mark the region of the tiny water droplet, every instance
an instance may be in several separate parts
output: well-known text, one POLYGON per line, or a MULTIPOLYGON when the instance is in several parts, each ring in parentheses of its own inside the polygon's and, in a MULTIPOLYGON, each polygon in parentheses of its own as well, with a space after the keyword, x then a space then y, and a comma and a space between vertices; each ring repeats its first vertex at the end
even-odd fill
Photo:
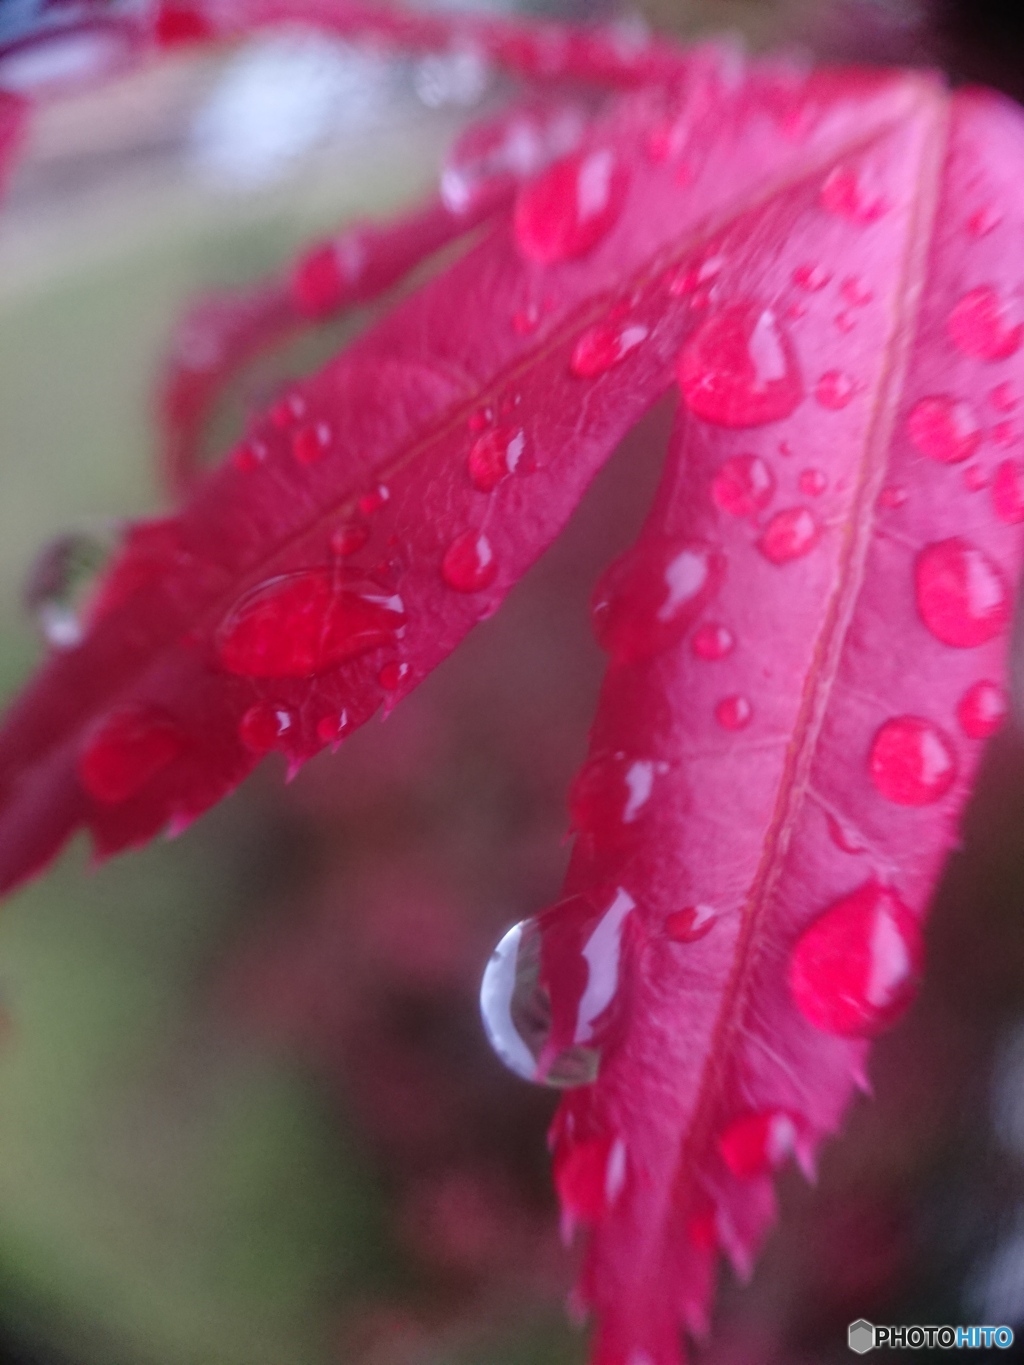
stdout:
POLYGON ((410 674, 410 666, 407 662, 390 661, 383 665, 378 674, 378 681, 381 687, 387 691, 395 691, 410 674))
POLYGON ((112 527, 108 534, 69 533, 53 540, 38 553, 27 574, 22 592, 25 606, 47 644, 58 649, 73 648, 81 642, 85 633, 83 618, 91 593, 116 546, 116 536, 112 527))
POLYGON ((470 449, 467 464, 470 480, 479 491, 489 493, 505 478, 525 464, 526 437, 524 431, 505 428, 495 428, 479 436, 470 449))
POLYGON ((247 440, 233 452, 231 459, 233 466, 243 473, 253 473, 266 462, 270 450, 264 441, 257 439, 247 440))
POLYGON ((831 274, 819 265, 801 264, 793 272, 794 283, 799 287, 808 292, 818 292, 825 288, 832 278, 831 274))
POLYGON ((654 761, 632 758, 624 754, 598 755, 586 763, 573 782, 569 796, 571 829, 576 833, 588 835, 603 846, 619 842, 624 837, 628 837, 648 806, 654 788, 657 770, 654 761))
POLYGON ((805 396, 795 352, 787 334, 780 327, 772 311, 748 302, 725 307, 709 315, 685 342, 677 362, 677 376, 687 407, 706 421, 732 428, 760 426, 790 416, 805 396))
POLYGON ((823 184, 820 196, 821 205, 828 212, 865 226, 885 214, 887 207, 882 196, 868 188, 864 178, 857 170, 848 166, 839 166, 832 170, 823 184))
POLYGON ((343 709, 339 712, 325 715, 317 722, 316 729, 317 736, 322 743, 336 746, 350 730, 351 724, 347 711, 343 709))
POLYGON ((806 929, 798 941, 790 961, 789 978, 791 992, 798 1009, 814 1027, 840 1037, 870 1037, 887 1029, 902 1015, 914 997, 923 959, 923 947, 917 919, 894 891, 871 881, 832 905, 806 929))
POLYGON ((986 205, 974 212, 967 220, 968 233, 975 238, 982 238, 990 233, 1002 223, 1002 213, 992 205, 986 205))
POLYGON ((976 413, 969 403, 958 400, 947 394, 927 396, 917 402, 908 415, 907 428, 909 438, 918 451, 930 458, 946 464, 960 463, 974 454, 982 440, 982 429, 976 413))
POLYGON ((972 685, 962 696, 957 707, 957 716, 961 729, 969 738, 981 740, 988 738, 1000 728, 1008 712, 1008 699, 1004 688, 992 681, 980 680, 972 685))
POLYGON ((640 347, 649 335, 649 329, 641 324, 622 325, 606 323, 600 323, 586 330, 577 340, 570 359, 570 371, 579 378, 591 378, 600 376, 619 364, 640 347))
POLYGON ((1001 462, 995 470, 992 482, 992 496, 994 511, 999 519, 1009 524, 1017 524, 1024 521, 1024 463, 1016 460, 1008 459, 1001 462))
POLYGON ((964 295, 949 314, 947 328, 952 341, 967 356, 992 361, 1007 358, 1019 349, 1024 331, 1024 326, 1013 320, 1008 307, 993 287, 985 285, 975 288, 964 295))
POLYGON ((370 517, 380 510, 390 499, 390 489, 385 484, 378 484, 377 486, 359 498, 358 503, 359 512, 365 517, 370 517))
POLYGON ((608 903, 600 907, 586 897, 574 896, 511 928, 499 942, 483 975, 480 999, 482 1017, 489 1041, 502 1062, 523 1079, 564 1088, 590 1084, 597 1078, 603 1053, 613 1039, 619 1019, 619 991, 624 929, 636 902, 620 887, 608 903))
POLYGON ((540 320, 540 310, 535 304, 516 311, 512 318, 512 326, 517 335, 524 336, 530 335, 537 330, 540 320))
POLYGON ((864 286, 862 281, 857 276, 850 276, 845 278, 840 287, 840 295, 844 301, 852 307, 864 307, 873 300, 873 292, 864 286))
POLYGON ((479 433, 490 427, 494 421, 494 410, 490 406, 476 411, 469 416, 468 423, 469 430, 473 433, 479 433))
POLYGON ((282 430, 289 428, 302 419, 308 407, 305 399, 298 391, 292 390, 285 393, 274 402, 269 411, 269 419, 274 426, 282 430))
POLYGON ((798 1135, 798 1125, 793 1115, 783 1110, 771 1110, 742 1115, 731 1122, 719 1138, 719 1150, 728 1169, 737 1179, 748 1179, 776 1172, 795 1152, 798 1135))
POLYGON ((595 591, 592 607, 593 626, 599 645, 619 663, 648 657, 676 644, 717 593, 726 572, 726 559, 720 551, 704 543, 665 537, 638 545, 614 562, 604 574, 595 591))
POLYGON ((1018 401, 1014 387, 1010 382, 1004 382, 995 386, 988 396, 992 405, 998 412, 1009 413, 1016 409, 1018 401))
POLYGON ((821 406, 834 411, 841 410, 847 406, 856 392, 856 386, 849 376, 839 370, 831 370, 822 374, 815 389, 815 397, 821 406))
POLYGON ((730 731, 736 731, 746 728, 752 719, 752 706, 748 699, 740 695, 731 695, 722 699, 716 704, 714 713, 716 721, 723 728, 730 731))
POLYGON ((295 734, 296 718, 291 710, 284 705, 267 702, 258 702, 249 708, 243 715, 239 724, 239 738, 245 747, 257 754, 265 754, 284 746, 289 738, 295 734))
POLYGON ((696 904, 671 913, 665 919, 665 933, 670 940, 677 943, 688 944, 700 940, 710 932, 718 918, 718 912, 715 907, 705 904, 696 904))
POLYGON ((121 708, 108 715, 90 734, 78 759, 78 774, 85 791, 95 799, 107 804, 118 803, 137 793, 182 753, 186 740, 180 729, 164 712, 154 707, 140 704, 121 708))
POLYGON ((824 493, 828 485, 828 479, 824 472, 817 468, 805 468, 799 476, 799 489, 805 496, 818 497, 824 493))
POLYGON ((901 485, 891 485, 882 489, 878 498, 878 503, 880 507, 890 510, 897 510, 906 504, 908 496, 907 489, 901 485))
POLYGON ((485 589, 494 582, 498 571, 498 563, 488 537, 481 531, 470 529, 460 534, 449 544, 441 562, 441 575, 447 585, 454 590, 465 593, 474 593, 485 589))
POLYGON ((330 546, 332 553, 340 557, 345 557, 356 553, 366 545, 370 536, 370 529, 365 523, 357 522, 348 522, 342 524, 333 531, 330 538, 330 546))
POLYGON ((937 726, 922 717, 904 715, 889 719, 880 726, 873 739, 869 759, 869 773, 875 787, 885 799, 906 806, 924 806, 942 799, 950 789, 957 775, 957 761, 951 742, 937 726))
POLYGON ((610 231, 620 216, 628 190, 629 176, 627 169, 609 147, 574 153, 555 163, 536 179, 523 186, 518 195, 514 215, 514 236, 520 251, 529 260, 548 265, 583 256, 593 249, 610 231))
POLYGON ((769 521, 757 543, 758 549, 772 564, 781 565, 808 555, 819 543, 822 532, 812 513, 806 507, 793 507, 778 512, 769 521))
POLYGON ((730 515, 743 518, 754 516, 770 503, 775 492, 776 482, 769 466, 756 455, 737 455, 727 459, 715 475, 711 486, 712 498, 719 508, 730 515))
POLYGON ((716 661, 729 655, 735 647, 735 635, 725 626, 718 623, 704 623, 695 630, 691 640, 691 648, 696 657, 706 661, 716 661))
POLYGON ((962 538, 954 537, 928 546, 918 554, 915 566, 915 592, 918 611, 927 629, 941 642, 957 648, 976 647, 1002 634, 1009 624, 1011 596, 1003 571, 988 555, 962 538))
POLYGON ((323 457, 331 444, 332 434, 330 425, 324 421, 305 423, 294 432, 291 442, 292 455, 298 463, 305 465, 313 464, 323 457))
POLYGON ((233 674, 251 677, 312 677, 382 645, 393 645, 407 621, 402 599, 354 569, 338 568, 334 570, 312 569, 273 578, 248 591, 227 614, 217 634, 216 646, 221 665, 233 674))
POLYGON ((963 468, 962 475, 965 488, 970 492, 980 492, 987 486, 988 479, 985 469, 979 463, 973 463, 963 468))

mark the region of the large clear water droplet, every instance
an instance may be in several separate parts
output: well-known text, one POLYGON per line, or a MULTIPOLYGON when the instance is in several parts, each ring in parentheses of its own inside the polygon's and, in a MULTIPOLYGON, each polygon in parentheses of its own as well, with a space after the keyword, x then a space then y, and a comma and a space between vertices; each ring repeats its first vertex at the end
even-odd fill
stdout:
POLYGON ((704 543, 665 537, 636 546, 609 567, 595 591, 592 608, 593 625, 598 642, 616 661, 623 662, 651 656, 677 643, 718 591, 726 571, 726 557, 718 550, 704 543))
POLYGON ((918 920, 892 889, 870 882, 828 908, 801 936, 790 959, 789 980, 794 1001, 807 1021, 824 1032, 845 1037, 869 1037, 883 1031, 898 1019, 912 1001, 922 963, 923 949, 918 920))
POLYGON ((499 942, 485 970, 481 987, 481 1012, 489 1041, 502 1062, 525 1080, 565 1088, 591 1084, 598 1076, 603 1052, 613 1037, 617 1022, 624 927, 635 902, 621 887, 601 909, 586 897, 575 896, 513 927, 499 942))
POLYGON ((471 593, 481 591, 493 583, 498 571, 498 563, 489 539, 482 531, 468 530, 455 538, 449 545, 442 559, 441 575, 447 585, 458 592, 471 593))
POLYGON ((154 706, 140 704, 120 708, 106 717, 89 735, 78 759, 78 774, 85 791, 98 801, 109 804, 120 802, 135 794, 177 757, 185 747, 185 737, 176 723, 165 713, 154 706))
POLYGON ((85 633, 84 615, 92 589, 115 548, 118 535, 112 526, 108 531, 93 534, 69 533, 53 540, 38 554, 27 575, 23 589, 24 602, 45 641, 54 648, 72 648, 80 643, 85 633))
POLYGON ((524 257, 543 264, 553 264, 585 255, 606 236, 620 216, 627 194, 629 179, 628 171, 611 148, 599 148, 572 154, 556 163, 520 191, 515 207, 514 231, 517 244, 524 257))
POLYGON ((732 428, 754 427, 785 418, 793 412, 805 395, 793 344, 778 323, 773 312, 752 303, 738 303, 723 308, 707 317, 687 340, 677 362, 677 376, 687 407, 705 421, 732 428))
POLYGON ((877 731, 870 751, 869 770, 872 781, 881 795, 894 803, 907 806, 923 806, 939 800, 950 790, 957 773, 956 755, 950 740, 932 722, 917 716, 899 716, 886 721, 877 731))
POLYGON ((247 592, 228 613, 217 632, 216 647, 221 666, 240 676, 273 678, 312 677, 378 647, 394 644, 407 621, 402 599, 357 571, 340 567, 332 570, 313 569, 272 578, 247 592))
POLYGON ((959 536, 926 546, 918 555, 915 565, 915 594, 918 611, 926 627, 941 642, 957 648, 977 647, 1002 634, 1010 623, 1011 597, 1008 584, 1000 567, 985 553, 959 536))

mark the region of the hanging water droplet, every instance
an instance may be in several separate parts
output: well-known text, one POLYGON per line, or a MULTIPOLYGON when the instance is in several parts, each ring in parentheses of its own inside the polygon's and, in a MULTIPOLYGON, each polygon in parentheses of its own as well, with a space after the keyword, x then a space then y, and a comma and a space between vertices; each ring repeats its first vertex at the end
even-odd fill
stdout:
POLYGON ((239 724, 239 738, 246 748, 257 754, 265 754, 284 746, 295 733, 296 717, 288 706, 266 702, 258 702, 249 708, 243 715, 239 724))
POLYGON ((460 534, 449 544, 441 562, 441 575, 447 585, 458 592, 471 593, 481 591, 493 583, 499 569, 489 538, 481 531, 470 529, 460 534))
POLYGON ((666 936, 675 943, 689 944, 700 940, 710 932, 718 918, 718 912, 715 907, 705 904, 695 904, 671 913, 666 917, 664 925, 666 936))
POLYGON ((816 497, 821 496, 828 487, 828 479, 824 472, 816 468, 807 468, 802 470, 799 479, 799 489, 805 496, 816 497))
POLYGON ((491 492, 504 479, 523 465, 526 446, 526 439, 524 431, 505 428, 496 428, 481 435, 473 444, 468 455, 467 466, 471 482, 480 492, 491 492))
POLYGON ((119 709, 106 717, 89 735, 78 760, 78 774, 85 791, 96 800, 110 804, 120 802, 137 793, 182 753, 186 738, 172 719, 156 707, 140 704, 119 709))
POLYGON ((485 970, 481 987, 481 1011, 489 1041, 503 1063, 523 1079, 559 1087, 589 1085, 597 1078, 603 1054, 613 1037, 618 1020, 621 961, 625 923, 636 902, 621 887, 601 909, 585 897, 575 896, 511 928, 499 942, 485 970))
POLYGON ((828 212, 865 226, 885 214, 887 206, 881 195, 869 187, 863 174, 850 166, 839 166, 832 170, 823 184, 820 197, 821 206, 828 212))
POLYGON ((725 626, 718 623, 704 623, 696 629, 691 640, 691 649, 698 658, 707 661, 716 661, 729 655, 735 646, 735 635, 725 626))
POLYGON ((928 546, 918 554, 915 566, 915 592, 918 611, 925 626, 941 642, 957 648, 976 647, 1004 633, 1009 623, 1011 596, 1003 571, 989 556, 962 538, 954 537, 928 546))
POLYGON ((992 498, 994 510, 999 519, 1009 524, 1017 524, 1024 521, 1024 464, 1016 460, 1008 459, 1000 463, 995 470, 992 483, 992 498))
POLYGON ((710 315, 688 338, 677 361, 677 376, 687 407, 706 421, 732 428, 759 426, 789 416, 805 397, 795 352, 787 334, 781 329, 772 311, 751 303, 729 305, 710 315))
POLYGON ((619 364, 640 347, 649 335, 649 329, 643 324, 600 323, 591 327, 578 338, 570 358, 570 371, 579 378, 592 378, 600 376, 619 364))
POLYGON ((962 730, 970 738, 980 740, 987 739, 1001 727, 1008 710, 1008 701, 1005 689, 996 683, 988 680, 980 680, 972 685, 962 696, 957 707, 957 717, 962 730))
POLYGON ((803 507, 793 507, 778 512, 769 521, 757 543, 758 549, 772 564, 781 565, 807 555, 817 546, 821 537, 821 528, 810 511, 803 507))
POLYGON ((378 674, 378 681, 381 687, 387 691, 394 691, 403 683, 410 673, 410 666, 407 662, 390 661, 383 665, 378 674))
POLYGON ((572 154, 556 163, 540 176, 521 188, 515 205, 514 232, 518 248, 527 259, 549 265, 586 255, 607 235, 620 216, 627 194, 629 179, 628 171, 609 147, 572 154))
POLYGON ((365 546, 369 539, 370 533, 369 527, 364 523, 358 522, 347 522, 336 528, 332 533, 330 539, 330 548, 333 554, 339 557, 346 557, 356 553, 365 546))
POLYGON ((329 448, 332 440, 332 433, 330 425, 326 421, 308 422, 297 428, 292 437, 291 443, 292 455, 298 463, 305 465, 313 464, 322 458, 329 448))
POLYGON ((823 269, 820 265, 802 264, 793 271, 793 282, 799 287, 808 292, 818 292, 827 286, 832 277, 830 273, 823 269))
POLYGON ((992 286, 981 286, 965 293, 950 313, 947 328, 952 341, 965 355, 989 361, 1007 358, 1019 349, 1024 331, 1024 327, 1011 316, 1009 307, 992 286))
POLYGON ((731 695, 722 699, 716 704, 714 713, 717 723, 723 728, 730 731, 737 731, 745 728, 749 725, 752 718, 752 706, 748 699, 740 695, 731 695))
POLYGON ((833 411, 841 410, 847 406, 856 392, 856 386, 849 376, 839 370, 831 370, 822 374, 815 389, 815 397, 821 406, 833 411))
POLYGON ((312 677, 380 646, 394 645, 407 620, 402 599, 353 569, 338 568, 334 570, 312 569, 273 578, 248 591, 228 613, 217 632, 216 645, 221 665, 231 673, 249 677, 312 677))
POLYGON ((598 584, 592 604, 592 620, 598 644, 619 663, 651 656, 678 643, 718 591, 727 568, 724 554, 707 544, 665 537, 636 546, 611 565, 598 584))
POLYGON ((603 846, 618 842, 629 835, 647 807, 654 789, 657 767, 654 761, 631 758, 625 754, 599 755, 589 761, 578 774, 570 790, 569 803, 571 826, 574 832, 587 835, 603 846))
POLYGON ((322 743, 336 746, 345 736, 351 728, 351 721, 347 710, 343 710, 323 716, 317 723, 316 728, 317 737, 322 743))
POLYGON ((870 881, 832 905, 802 933, 791 957, 789 975, 790 989, 798 1009, 813 1026, 825 1032, 844 1037, 871 1037, 891 1026, 908 1007, 915 992, 924 954, 918 920, 893 890, 870 881))
POLYGON ((733 1120, 725 1129, 719 1139, 719 1149, 726 1166, 737 1179, 749 1179, 775 1172, 795 1153, 799 1131, 797 1121, 791 1113, 783 1110, 770 1110, 745 1114, 733 1120))
POLYGON ((921 453, 937 461, 949 464, 958 463, 969 458, 977 450, 982 438, 981 425, 971 405, 946 394, 924 397, 912 409, 907 419, 907 429, 910 440, 921 453))
POLYGON ((84 637, 83 614, 87 608, 88 600, 100 574, 112 554, 118 537, 112 526, 106 534, 69 533, 53 540, 39 552, 27 574, 23 589, 23 602, 45 641, 54 648, 66 649, 76 647, 84 637))
POLYGON ((768 505, 774 496, 776 485, 775 479, 769 466, 756 455, 739 455, 728 458, 716 474, 711 485, 712 498, 720 509, 731 515, 744 518, 754 516, 768 505))
POLYGON ((876 788, 887 800, 903 806, 922 806, 936 802, 948 793, 957 775, 957 761, 951 742, 935 724, 921 717, 904 715, 887 720, 878 729, 872 743, 869 759, 869 774, 876 788))

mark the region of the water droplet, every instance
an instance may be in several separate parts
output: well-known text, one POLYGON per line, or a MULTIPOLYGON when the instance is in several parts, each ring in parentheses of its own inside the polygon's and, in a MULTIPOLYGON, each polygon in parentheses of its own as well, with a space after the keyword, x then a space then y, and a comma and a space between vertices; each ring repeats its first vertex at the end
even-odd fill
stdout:
POLYGON ((379 484, 358 499, 358 510, 365 517, 370 517, 380 510, 390 499, 390 490, 385 484, 379 484))
POLYGON ((818 292, 827 286, 832 278, 831 274, 818 265, 802 264, 793 271, 793 280, 797 286, 808 292, 818 292))
POLYGON ((649 335, 649 329, 641 324, 622 325, 601 323, 590 328, 579 337, 574 347, 570 361, 570 371, 579 378, 596 377, 605 373, 620 363, 640 347, 649 335))
POLYGON ((657 766, 653 761, 631 758, 624 754, 599 755, 586 763, 577 776, 570 791, 569 804, 571 826, 574 832, 588 835, 603 846, 620 841, 624 836, 628 836, 647 808, 654 788, 657 766))
POLYGON ((859 855, 868 852, 868 845, 854 829, 845 825, 829 811, 826 815, 826 822, 829 834, 835 846, 845 853, 853 855, 859 855))
POLYGON ((840 295, 846 303, 853 307, 864 307, 873 300, 873 292, 864 286, 861 280, 853 275, 845 278, 840 287, 840 295))
POLYGON ((489 1041, 503 1063, 522 1078, 562 1088, 590 1084, 597 1078, 603 1053, 613 1037, 618 1019, 618 1000, 624 928, 635 903, 626 891, 619 888, 609 903, 598 909, 590 899, 577 895, 513 927, 499 942, 485 970, 481 987, 481 1011, 489 1041))
POLYGON ((607 1135, 561 1141, 556 1147, 552 1163, 552 1173, 561 1206, 575 1218, 586 1224, 596 1222, 613 1200, 616 1183, 617 1167, 625 1153, 624 1143, 607 1135))
POLYGON ((839 166, 830 172, 822 187, 820 198, 821 205, 828 212, 860 224, 867 224, 876 220, 884 214, 887 207, 881 195, 868 188, 862 175, 850 166, 839 166))
POLYGON ((1010 421, 1000 421, 991 429, 991 436, 994 443, 1001 447, 1007 447, 1012 445, 1016 442, 1018 435, 1016 426, 1010 421))
POLYGON ((936 725, 925 719, 914 716, 899 716, 886 721, 878 729, 872 743, 869 759, 869 772, 876 789, 889 801, 906 806, 924 806, 940 800, 949 791, 957 775, 957 761, 951 742, 936 725))
POLYGON ((473 433, 479 433, 490 427, 494 421, 494 410, 490 406, 476 411, 469 416, 468 423, 469 430, 473 433))
POLYGON ((1006 716, 1008 708, 1008 699, 1004 688, 992 681, 980 680, 972 685, 963 695, 957 707, 957 717, 962 730, 968 737, 979 740, 988 738, 1000 728, 1006 716))
POLYGON ((857 318, 848 310, 841 310, 834 316, 834 321, 836 328, 846 336, 857 326, 857 318))
POLYGON ((633 548, 610 566, 596 588, 592 606, 592 620, 598 644, 619 663, 651 656, 678 643, 718 591, 726 571, 725 555, 705 543, 658 537, 633 548))
POLYGON ((259 702, 250 707, 243 716, 239 724, 239 738, 245 747, 257 754, 265 754, 285 746, 286 742, 295 732, 296 718, 291 710, 283 705, 266 702, 259 702))
POLYGON ((116 538, 112 527, 109 534, 70 533, 54 539, 39 552, 29 570, 22 591, 25 606, 47 644, 58 649, 74 648, 85 635, 84 617, 90 597, 101 572, 109 560, 114 549, 116 538))
POLYGON ((892 1025, 907 1008, 914 995, 924 956, 918 920, 892 889, 870 882, 832 905, 803 932, 792 955, 789 973, 790 989, 798 1009, 811 1024, 824 1032, 845 1037, 871 1037, 892 1025))
POLYGON ((293 456, 299 464, 309 465, 319 461, 331 445, 332 431, 328 423, 324 421, 305 423, 297 429, 292 436, 291 447, 293 456))
POLYGON ((789 416, 803 399, 804 391, 793 345, 771 311, 752 304, 735 304, 711 314, 688 338, 677 361, 677 377, 688 408, 706 421, 732 428, 759 426, 789 416))
POLYGON ((330 538, 330 548, 332 553, 340 557, 345 557, 356 553, 366 545, 370 536, 370 529, 365 523, 357 522, 348 522, 342 524, 333 531, 330 538))
POLYGON ((698 658, 707 661, 716 661, 725 657, 735 648, 735 635, 725 626, 718 623, 704 623, 695 630, 691 640, 691 649, 698 658))
POLYGON ((523 458, 526 448, 526 439, 524 431, 505 428, 496 428, 486 432, 475 441, 468 455, 467 466, 471 482, 481 492, 489 493, 506 477, 516 471, 524 462, 523 458))
POLYGON ((217 634, 217 649, 221 665, 231 673, 251 677, 312 677, 378 647, 394 644, 407 620, 402 599, 353 569, 338 568, 332 571, 312 569, 273 578, 248 591, 227 614, 217 634))
POLYGON ((748 1179, 775 1172, 794 1154, 798 1136, 798 1125, 792 1114, 782 1110, 772 1110, 742 1115, 729 1124, 719 1139, 719 1150, 728 1169, 737 1179, 748 1179))
POLYGON ((805 496, 818 497, 824 493, 828 485, 828 479, 824 472, 817 468, 805 468, 799 476, 799 489, 805 496))
POLYGON ((290 291, 293 303, 304 317, 318 319, 327 317, 341 305, 355 276, 346 269, 346 253, 338 251, 338 244, 328 240, 313 247, 304 253, 293 269, 290 284, 290 291))
POLYGON ((915 566, 915 587, 917 608, 926 628, 941 642, 957 648, 969 648, 978 646, 1002 634, 1009 623, 1011 598, 1008 585, 1000 567, 983 552, 962 538, 954 537, 928 546, 918 554, 915 566))
POLYGON ((989 398, 992 405, 998 412, 1009 413, 1016 409, 1018 401, 1013 385, 1007 381, 997 385, 990 391, 989 398))
POLYGON ((879 495, 878 502, 879 506, 886 509, 893 510, 900 508, 906 504, 908 496, 906 488, 901 485, 891 485, 882 489, 879 495))
POLYGON ((529 335, 537 330, 540 320, 540 311, 537 305, 533 304, 515 312, 512 318, 512 326, 517 335, 524 336, 529 335))
POLYGON ((991 205, 986 205, 974 212, 967 220, 967 226, 969 234, 976 238, 982 238, 990 233, 1002 223, 1002 213, 991 205))
POLYGON ((769 521, 757 543, 759 551, 773 564, 780 565, 802 557, 811 552, 819 542, 822 532, 812 513, 805 507, 793 507, 778 512, 769 521))
POLYGON ((107 716, 90 734, 78 760, 78 774, 85 791, 96 800, 110 804, 120 802, 135 794, 180 755, 185 746, 185 738, 178 726, 163 712, 151 706, 125 706, 107 716))
POLYGON ((712 497, 717 506, 727 513, 737 517, 752 517, 767 507, 775 493, 775 479, 769 466, 756 455, 739 455, 728 458, 714 477, 711 487, 712 497))
POLYGON ((390 691, 395 691, 410 674, 410 666, 407 662, 390 661, 383 665, 378 674, 378 681, 383 689, 390 691))
POLYGON ((974 454, 982 440, 981 425, 972 406, 945 393, 922 398, 911 410, 907 419, 908 436, 916 449, 926 456, 942 463, 952 464, 964 461, 974 454))
POLYGON ((585 255, 607 235, 620 216, 628 190, 629 176, 626 168, 608 147, 573 154, 557 162, 536 179, 521 188, 515 206, 514 229, 517 246, 527 259, 549 265, 585 255))
POLYGON ((345 736, 351 728, 351 722, 347 711, 343 709, 339 712, 325 715, 317 722, 316 729, 317 736, 322 743, 336 746, 345 736))
POLYGON ((982 491, 987 485, 987 475, 985 469, 979 463, 973 463, 963 468, 962 475, 965 488, 970 492, 982 491))
POLYGON ((849 376, 839 370, 829 370, 821 376, 815 389, 815 396, 819 404, 829 410, 841 410, 847 406, 856 392, 856 386, 849 376))
POLYGON ((490 541, 484 533, 471 528, 457 536, 450 544, 444 554, 441 565, 441 575, 447 585, 456 591, 470 593, 481 591, 493 583, 499 569, 490 541))
POLYGON ((732 695, 722 699, 716 704, 714 714, 719 725, 730 731, 737 731, 746 727, 752 719, 752 708, 748 699, 740 695, 732 695))
POLYGON ((302 419, 306 412, 307 406, 305 398, 298 391, 292 390, 280 396, 271 407, 268 414, 271 422, 274 426, 282 430, 289 428, 302 419))
POLYGON ((1024 521, 1024 463, 1009 459, 1000 463, 995 470, 992 483, 992 497, 995 513, 1003 521, 1009 524, 1017 524, 1024 521))
POLYGON ((269 449, 265 442, 258 439, 252 439, 245 442, 234 451, 231 458, 233 466, 243 473, 252 473, 265 463, 269 454, 269 449))
POLYGON ((700 940, 710 932, 718 918, 718 912, 715 907, 704 904, 696 904, 671 913, 665 919, 665 932, 668 938, 676 943, 687 944, 700 940))
POLYGON ((1024 326, 1013 321, 1008 308, 992 286, 981 286, 966 293, 952 310, 947 323, 948 332, 955 345, 966 355, 990 361, 1006 358, 1019 349, 1024 331, 1024 326))

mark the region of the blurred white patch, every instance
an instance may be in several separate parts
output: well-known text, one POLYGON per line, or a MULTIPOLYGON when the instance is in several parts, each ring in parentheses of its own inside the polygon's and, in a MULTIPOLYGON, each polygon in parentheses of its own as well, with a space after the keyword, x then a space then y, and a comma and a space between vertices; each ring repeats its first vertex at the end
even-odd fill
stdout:
POLYGON ((416 93, 423 104, 431 109, 448 107, 467 108, 479 103, 487 91, 491 77, 491 70, 483 55, 476 49, 466 48, 459 51, 430 55, 419 60, 414 67, 413 80, 416 93))
POLYGON ((1017 1324, 1024 1321, 1024 1225, 1019 1225, 1001 1240, 980 1273, 976 1275, 969 1291, 969 1301, 975 1321, 993 1323, 1017 1324))

